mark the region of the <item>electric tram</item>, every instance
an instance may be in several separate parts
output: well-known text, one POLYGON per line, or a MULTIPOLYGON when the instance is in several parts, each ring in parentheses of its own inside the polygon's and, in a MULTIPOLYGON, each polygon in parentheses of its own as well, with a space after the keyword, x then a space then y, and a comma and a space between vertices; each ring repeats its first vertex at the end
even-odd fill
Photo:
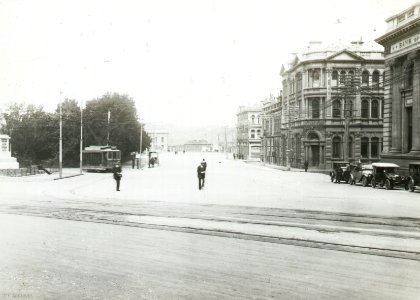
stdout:
POLYGON ((83 170, 90 172, 112 172, 113 168, 117 165, 121 166, 121 151, 114 146, 88 146, 83 151, 83 156, 82 160, 83 170))

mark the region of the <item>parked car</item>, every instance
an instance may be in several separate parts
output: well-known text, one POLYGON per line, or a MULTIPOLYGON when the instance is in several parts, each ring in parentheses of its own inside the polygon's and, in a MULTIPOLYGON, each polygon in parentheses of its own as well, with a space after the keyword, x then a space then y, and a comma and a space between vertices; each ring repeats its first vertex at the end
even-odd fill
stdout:
POLYGON ((414 192, 415 188, 420 188, 420 162, 413 162, 409 164, 409 171, 410 175, 407 180, 408 180, 408 189, 412 192, 414 192))
POLYGON ((351 170, 350 177, 350 184, 355 185, 353 184, 359 183, 363 183, 361 184, 365 187, 370 183, 372 176, 373 169, 371 164, 362 165, 360 164, 361 165, 356 165, 356 167, 351 170))
POLYGON ((347 184, 349 182, 350 176, 350 163, 346 161, 333 161, 332 164, 332 171, 330 171, 331 182, 339 183, 344 180, 347 184))
POLYGON ((399 166, 393 163, 373 163, 372 165, 373 169, 371 183, 372 188, 376 188, 377 186, 384 187, 388 190, 392 189, 395 187, 403 187, 408 189, 408 184, 407 179, 403 176, 399 175, 398 172, 399 166))

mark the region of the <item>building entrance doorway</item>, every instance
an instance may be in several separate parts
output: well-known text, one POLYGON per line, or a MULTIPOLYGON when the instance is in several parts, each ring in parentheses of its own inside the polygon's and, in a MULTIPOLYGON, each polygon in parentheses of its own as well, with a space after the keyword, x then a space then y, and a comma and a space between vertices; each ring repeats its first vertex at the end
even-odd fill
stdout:
POLYGON ((320 160, 320 146, 318 145, 312 145, 310 146, 311 152, 310 166, 317 167, 319 166, 320 160))

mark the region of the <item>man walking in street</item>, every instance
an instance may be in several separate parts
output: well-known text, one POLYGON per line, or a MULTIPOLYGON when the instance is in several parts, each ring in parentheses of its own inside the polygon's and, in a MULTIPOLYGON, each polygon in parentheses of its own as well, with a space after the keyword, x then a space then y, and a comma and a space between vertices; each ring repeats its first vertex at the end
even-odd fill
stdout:
POLYGON ((309 164, 308 160, 305 160, 304 165, 305 172, 307 172, 309 164))
POLYGON ((205 168, 205 162, 201 162, 201 163, 197 168, 197 173, 199 185, 199 190, 201 190, 204 186, 204 181, 206 169, 205 168))
POLYGON ((120 191, 120 182, 122 177, 121 170, 121 166, 117 165, 115 165, 113 169, 113 177, 116 182, 116 191, 120 191))
MULTIPOLYGON (((204 171, 206 172, 207 166, 207 161, 206 163, 205 159, 203 159, 202 164, 204 167, 204 171)), ((205 177, 206 173, 205 173, 204 174, 202 186, 203 188, 205 184, 205 177)))

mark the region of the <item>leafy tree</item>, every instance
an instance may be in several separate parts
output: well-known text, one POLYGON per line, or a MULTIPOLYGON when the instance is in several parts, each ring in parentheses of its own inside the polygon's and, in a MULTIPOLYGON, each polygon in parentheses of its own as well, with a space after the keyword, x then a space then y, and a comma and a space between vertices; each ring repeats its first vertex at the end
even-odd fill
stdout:
POLYGON ((10 135, 12 142, 12 151, 14 155, 22 165, 25 165, 41 163, 43 160, 50 159, 55 156, 55 153, 58 149, 58 143, 56 142, 58 137, 58 124, 53 115, 45 112, 41 106, 28 105, 25 109, 23 104, 14 103, 9 106, 3 116, 5 122, 2 126, 2 132, 10 135))
MULTIPOLYGON (((108 93, 101 97, 87 102, 83 117, 84 121, 84 146, 97 145, 111 145, 116 146, 121 151, 123 160, 127 160, 132 152, 138 151, 139 147, 140 133, 140 125, 138 121, 138 114, 133 99, 125 95, 121 95, 117 93, 108 93), (109 123, 108 120, 108 111, 109 113, 109 123), (108 132, 109 134, 109 142, 108 139, 108 132)), ((143 132, 142 149, 150 146, 150 139, 145 132, 143 132)))
MULTIPOLYGON (((63 162, 63 166, 72 167, 78 167, 80 160, 80 107, 77 101, 72 99, 65 99, 62 103, 62 144, 63 162)), ((55 117, 59 120, 60 107, 58 105, 56 112, 55 117)))

